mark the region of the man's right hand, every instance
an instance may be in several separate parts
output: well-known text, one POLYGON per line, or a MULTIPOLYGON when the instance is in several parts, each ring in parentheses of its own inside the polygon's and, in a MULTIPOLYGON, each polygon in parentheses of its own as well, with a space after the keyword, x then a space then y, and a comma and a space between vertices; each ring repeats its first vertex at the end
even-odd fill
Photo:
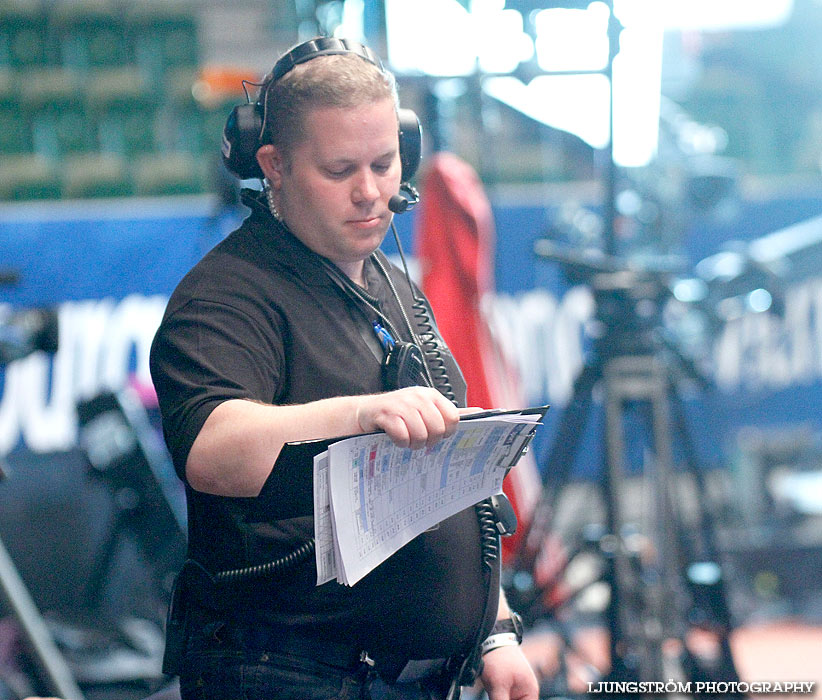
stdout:
POLYGON ((429 447, 455 431, 460 417, 460 411, 436 389, 425 387, 409 387, 385 393, 362 396, 357 406, 356 415, 357 424, 363 432, 384 431, 396 445, 413 449, 429 447))

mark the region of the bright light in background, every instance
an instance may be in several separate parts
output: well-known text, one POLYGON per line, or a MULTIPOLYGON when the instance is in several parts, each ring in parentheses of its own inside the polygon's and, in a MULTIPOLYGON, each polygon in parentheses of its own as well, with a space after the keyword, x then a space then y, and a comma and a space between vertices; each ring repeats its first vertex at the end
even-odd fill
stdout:
POLYGON ((509 73, 515 70, 521 62, 530 60, 534 54, 534 42, 524 30, 523 17, 519 11, 501 9, 504 2, 489 1, 481 2, 475 0, 472 4, 472 16, 479 41, 478 46, 478 60, 480 71, 487 73, 509 73))
POLYGON ((658 144, 662 66, 663 32, 657 13, 659 0, 615 0, 615 14, 624 27, 620 37, 620 51, 614 60, 612 76, 614 96, 613 135, 613 158, 617 164, 628 167, 638 167, 648 164, 655 157, 658 144))
POLYGON ((469 30, 470 22, 468 11, 455 0, 385 0, 386 26, 389 59, 394 71, 401 73, 420 73, 437 76, 463 76, 475 73, 477 56, 476 40, 469 30))
POLYGON ((522 14, 517 11, 504 9, 504 0, 472 0, 470 12, 456 0, 386 0, 386 29, 390 64, 396 72, 417 73, 446 77, 463 76, 475 73, 478 68, 485 73, 510 73, 522 62, 530 60, 534 53, 533 41, 524 30, 522 14))
MULTIPOLYGON (((625 27, 620 38, 620 50, 613 67, 614 103, 614 161, 620 165, 630 167, 646 165, 654 156, 657 148, 663 32, 653 11, 658 0, 625 0, 618 8, 630 2, 629 11, 615 12, 625 27)), ((489 78, 482 84, 489 94, 546 125, 574 134, 594 148, 605 148, 609 143, 610 85, 604 74, 541 76, 525 85, 515 78, 489 78)), ((537 31, 537 56, 541 68, 554 71, 603 70, 607 65, 609 47, 607 33, 610 11, 603 2, 592 2, 586 10, 553 9, 540 11, 534 20, 537 31)))
POLYGON ((364 0, 345 0, 343 4, 342 18, 340 24, 335 30, 334 34, 339 38, 347 38, 361 43, 365 43, 364 19, 364 0))
POLYGON ((544 71, 595 70, 603 70, 607 65, 609 50, 607 32, 610 10, 604 2, 592 2, 586 10, 555 8, 538 11, 535 16, 534 23, 536 34, 536 48, 538 64, 544 71))
MULTIPOLYGON (((505 10, 505 0, 472 0, 469 11, 456 0, 385 0, 389 60, 395 71, 440 76, 462 76, 476 73, 509 74, 535 54, 540 68, 546 71, 602 71, 607 65, 609 8, 605 2, 592 0, 586 10, 552 8, 535 13, 535 42, 524 32, 522 15, 516 10, 505 10)), ((651 161, 657 151, 663 38, 666 29, 722 30, 774 26, 789 19, 794 0, 613 0, 614 13, 624 27, 613 67, 613 157, 622 166, 642 166, 651 161)), ((482 84, 488 94, 548 126, 573 133, 595 148, 607 147, 610 109, 609 86, 604 74, 567 76, 539 76, 526 85, 514 77, 488 77, 482 84)))
POLYGON ((485 78, 482 88, 493 97, 536 120, 553 127, 576 135, 595 148, 607 147, 609 137, 607 115, 609 111, 610 87, 607 78, 601 74, 584 75, 538 76, 526 85, 516 78, 506 76, 485 78))

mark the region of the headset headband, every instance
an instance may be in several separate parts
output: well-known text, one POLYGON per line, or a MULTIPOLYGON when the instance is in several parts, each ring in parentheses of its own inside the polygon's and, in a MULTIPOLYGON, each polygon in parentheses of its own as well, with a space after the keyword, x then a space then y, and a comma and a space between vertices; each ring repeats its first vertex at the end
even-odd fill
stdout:
POLYGON ((275 65, 265 86, 262 97, 270 84, 277 81, 297 65, 317 57, 325 55, 357 54, 383 71, 384 67, 378 56, 369 48, 351 40, 332 37, 319 37, 300 44, 281 57, 275 65))

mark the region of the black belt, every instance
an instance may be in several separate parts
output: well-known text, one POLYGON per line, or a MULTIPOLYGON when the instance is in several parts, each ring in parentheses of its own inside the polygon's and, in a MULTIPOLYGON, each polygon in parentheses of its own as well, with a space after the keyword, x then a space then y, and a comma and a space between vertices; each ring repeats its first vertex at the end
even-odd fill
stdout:
MULTIPOLYGON (((253 650, 260 653, 285 654, 301 657, 344 669, 353 670, 365 664, 371 666, 388 683, 405 680, 413 681, 437 674, 443 669, 446 660, 415 660, 410 666, 408 658, 387 654, 374 657, 360 646, 345 642, 314 637, 288 630, 257 623, 206 620, 202 619, 195 621, 193 634, 199 636, 207 645, 218 644, 234 649, 253 650)), ((200 616, 194 612, 194 619, 200 616)))
POLYGON ((271 628, 264 625, 226 622, 213 624, 214 628, 212 635, 216 641, 222 642, 227 646, 277 654, 288 654, 318 661, 334 666, 350 669, 365 661, 364 651, 353 644, 324 639, 314 638, 289 631, 271 628))

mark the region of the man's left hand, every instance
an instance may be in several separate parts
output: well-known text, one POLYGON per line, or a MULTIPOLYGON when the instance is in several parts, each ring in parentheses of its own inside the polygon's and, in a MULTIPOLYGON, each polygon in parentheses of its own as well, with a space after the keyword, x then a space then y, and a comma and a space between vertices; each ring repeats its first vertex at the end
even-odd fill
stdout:
POLYGON ((538 681, 524 654, 519 646, 502 646, 488 652, 483 658, 483 670, 481 676, 482 683, 490 700, 537 700, 539 692, 538 681))

